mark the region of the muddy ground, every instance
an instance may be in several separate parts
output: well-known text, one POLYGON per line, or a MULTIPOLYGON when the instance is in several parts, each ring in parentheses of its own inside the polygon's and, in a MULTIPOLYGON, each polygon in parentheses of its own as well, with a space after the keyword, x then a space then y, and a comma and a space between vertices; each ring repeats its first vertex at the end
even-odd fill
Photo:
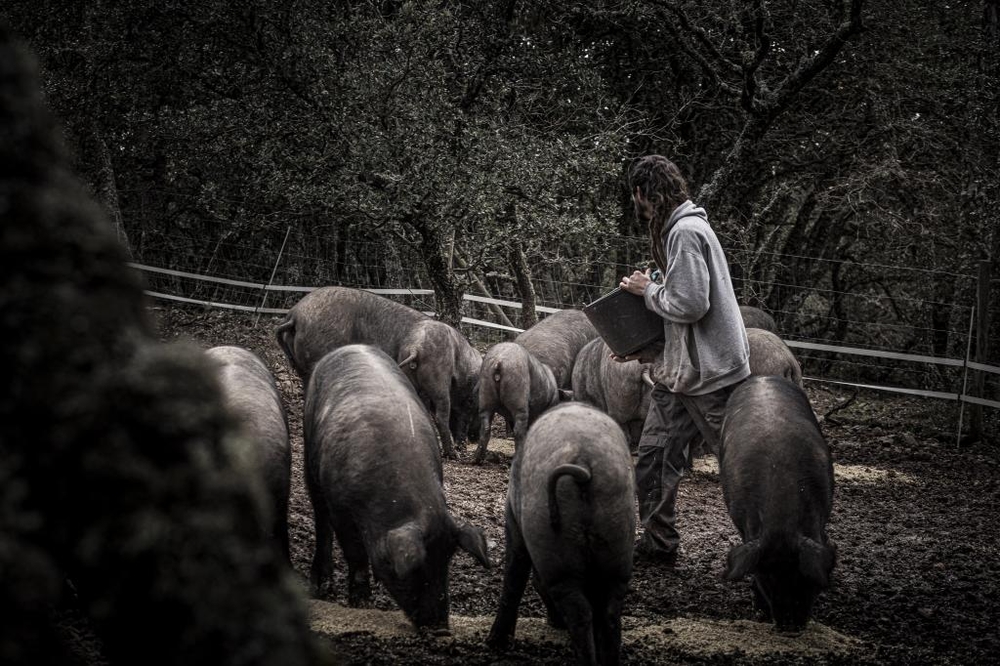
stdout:
MULTIPOLYGON (((740 540, 725 511, 714 461, 703 457, 680 487, 677 512, 683 547, 676 569, 638 562, 624 609, 623 662, 629 664, 963 664, 996 663, 1000 650, 1000 456, 996 440, 958 448, 956 441, 957 407, 937 401, 848 392, 809 382, 807 389, 836 462, 835 502, 828 532, 839 548, 832 587, 819 598, 810 627, 798 637, 780 636, 754 618, 748 584, 721 580, 726 552, 740 540)), ((445 462, 446 491, 453 514, 486 530, 494 567, 487 572, 463 552, 456 555, 451 569, 452 637, 434 638, 415 635, 387 593, 377 585, 374 610, 347 609, 344 565, 337 550, 335 578, 320 600, 310 602, 314 628, 348 664, 562 664, 573 658, 564 634, 545 626, 543 605, 530 586, 522 603, 517 638, 510 652, 493 653, 482 644, 498 600, 503 564, 503 510, 512 444, 497 431, 487 464, 472 465, 470 449, 457 462, 445 462)), ((189 338, 204 346, 231 344, 243 346, 260 355, 274 372, 288 407, 294 455, 290 517, 293 567, 306 579, 314 545, 311 507, 301 477, 301 386, 270 334, 278 320, 196 309, 156 307, 163 339, 189 338)))

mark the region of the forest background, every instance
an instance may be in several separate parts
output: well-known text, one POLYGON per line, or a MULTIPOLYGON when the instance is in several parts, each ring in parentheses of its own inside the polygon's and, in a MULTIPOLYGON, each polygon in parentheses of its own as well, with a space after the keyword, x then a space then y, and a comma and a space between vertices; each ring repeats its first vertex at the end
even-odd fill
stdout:
MULTIPOLYGON (((80 173, 103 204, 137 263, 267 282, 279 251, 286 284, 424 287, 433 289, 436 313, 447 322, 460 322, 469 292, 522 302, 518 326, 535 321, 539 284, 613 286, 626 268, 649 261, 647 233, 634 220, 625 176, 633 159, 647 153, 664 153, 680 165, 726 246, 740 299, 773 312, 783 333, 910 353, 963 357, 979 269, 1000 253, 1000 1, 822 0, 397 2, 305 0, 229 2, 7 0, 0 17, 28 42, 41 61, 47 99, 62 121, 80 173)), ((990 296, 995 313, 1000 297, 995 285, 990 296)))

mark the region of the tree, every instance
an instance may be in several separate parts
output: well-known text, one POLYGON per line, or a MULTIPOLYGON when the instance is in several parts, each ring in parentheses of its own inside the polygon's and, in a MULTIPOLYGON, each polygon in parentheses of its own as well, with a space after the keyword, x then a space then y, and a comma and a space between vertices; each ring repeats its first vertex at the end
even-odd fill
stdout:
MULTIPOLYGON (((455 324, 463 315, 463 292, 474 291, 546 305, 577 304, 617 281, 617 272, 641 263, 647 250, 632 215, 624 177, 631 158, 647 152, 665 152, 681 165, 727 244, 740 294, 778 312, 789 330, 867 339, 857 315, 912 328, 955 328, 972 261, 997 252, 997 183, 996 16, 994 0, 931 6, 911 0, 601 1, 590 3, 371 2, 253 2, 235 9, 224 3, 34 3, 18 0, 6 12, 43 56, 49 97, 73 129, 79 151, 81 168, 113 209, 116 184, 124 228, 137 259, 265 281, 289 227, 287 276, 307 284, 434 287, 440 317, 455 324), (860 265, 920 265, 956 274, 914 285, 896 272, 860 265), (801 297, 805 288, 862 290, 867 299, 801 297), (913 303, 940 302, 931 314, 913 303)), ((899 343, 942 351, 955 340, 904 333, 899 343)))

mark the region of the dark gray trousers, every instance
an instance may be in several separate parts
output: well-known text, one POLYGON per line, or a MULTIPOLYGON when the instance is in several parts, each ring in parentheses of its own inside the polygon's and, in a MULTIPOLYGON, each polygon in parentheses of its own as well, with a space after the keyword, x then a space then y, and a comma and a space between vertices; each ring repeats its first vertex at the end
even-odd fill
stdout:
POLYGON ((679 536, 676 526, 675 504, 679 483, 690 463, 689 456, 691 445, 699 435, 704 438, 710 450, 717 455, 725 406, 736 384, 705 395, 691 396, 671 392, 658 382, 652 390, 650 405, 639 443, 635 473, 640 521, 645 531, 637 547, 643 552, 668 554, 677 551, 679 536))

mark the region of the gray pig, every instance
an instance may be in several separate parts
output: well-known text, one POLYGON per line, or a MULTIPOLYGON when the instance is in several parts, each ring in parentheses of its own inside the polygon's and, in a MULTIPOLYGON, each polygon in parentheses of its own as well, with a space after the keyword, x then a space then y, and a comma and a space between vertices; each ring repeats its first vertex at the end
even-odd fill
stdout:
POLYGON ((652 382, 650 375, 650 365, 637 362, 616 362, 611 357, 612 351, 602 339, 597 338, 587 343, 578 354, 573 366, 572 377, 572 391, 574 400, 591 404, 607 414, 621 426, 631 447, 637 446, 649 405, 652 382))
POLYGON ((533 354, 537 359, 551 368, 558 387, 562 389, 570 389, 573 363, 582 347, 598 336, 597 331, 583 312, 579 310, 561 310, 549 315, 516 337, 515 341, 533 354))
POLYGON ((561 310, 548 316, 517 336, 513 342, 528 352, 526 355, 504 343, 489 350, 481 366, 479 381, 479 442, 475 457, 476 463, 481 463, 485 457, 490 436, 490 427, 494 413, 500 413, 512 428, 516 447, 522 442, 529 426, 545 409, 571 397, 570 387, 573 363, 580 349, 589 341, 597 337, 596 330, 581 310, 561 310), (549 374, 553 378, 555 393, 547 380, 549 374))
POLYGON ((332 571, 332 537, 335 533, 348 566, 348 602, 352 607, 368 603, 371 597, 369 567, 416 627, 447 630, 449 609, 448 568, 457 547, 469 552, 485 567, 489 567, 486 540, 480 529, 455 522, 448 511, 443 486, 442 466, 433 425, 416 392, 394 361, 381 350, 367 345, 347 345, 327 354, 314 368, 307 387, 304 414, 304 441, 306 480, 314 511, 316 544, 310 580, 315 594, 332 571))
POLYGON ((240 434, 253 447, 249 454, 262 473, 262 478, 271 501, 271 521, 264 528, 287 560, 289 555, 288 514, 291 455, 286 414, 273 376, 261 360, 250 351, 236 346, 218 346, 207 350, 206 354, 216 363, 227 409, 236 416, 240 424, 240 434))
POLYGON ((488 350, 483 360, 479 388, 479 412, 480 418, 479 441, 474 460, 479 464, 484 461, 491 434, 491 424, 494 413, 499 413, 513 428, 515 449, 523 443, 529 427, 544 411, 560 402, 569 394, 559 389, 551 368, 540 361, 524 347, 514 342, 497 343, 488 350))
POLYGON ((514 636, 518 607, 533 568, 537 588, 548 609, 550 625, 568 628, 578 664, 618 664, 621 638, 621 610, 632 571, 635 524, 633 468, 628 446, 618 424, 594 408, 580 403, 567 403, 545 413, 531 428, 523 447, 517 451, 512 464, 506 506, 506 566, 498 611, 486 643, 493 649, 506 649, 514 636))
POLYGON ((773 317, 768 313, 757 307, 743 305, 739 307, 745 328, 756 328, 766 330, 777 334, 777 326, 773 317))
POLYGON ((285 320, 276 330, 277 341, 303 380, 307 382, 314 365, 329 351, 348 344, 369 344, 380 348, 398 363, 413 383, 435 418, 445 457, 456 458, 454 442, 464 442, 471 431, 475 434, 479 374, 482 358, 463 335, 453 328, 414 309, 391 300, 362 290, 340 287, 325 287, 307 294, 289 312, 285 320))
MULTIPOLYGON (((749 347, 749 361, 751 376, 778 376, 783 377, 795 383, 800 389, 803 385, 801 368, 796 358, 786 344, 775 334, 767 330, 756 328, 746 328, 749 347)), ((692 458, 700 456, 709 452, 710 448, 703 438, 698 436, 690 449, 692 458)))
POLYGON ((756 607, 782 631, 799 631, 807 624, 817 594, 828 586, 835 559, 835 547, 824 531, 831 512, 834 482, 831 456, 806 394, 793 383, 779 376, 748 377, 730 396, 724 417, 719 456, 720 474, 724 500, 744 543, 730 549, 725 577, 734 581, 749 574, 756 607))
POLYGON ((751 374, 760 376, 767 375, 782 376, 802 388, 802 374, 801 367, 793 354, 786 344, 775 333, 757 328, 748 328, 746 331, 749 344, 750 354, 749 359, 751 374))

